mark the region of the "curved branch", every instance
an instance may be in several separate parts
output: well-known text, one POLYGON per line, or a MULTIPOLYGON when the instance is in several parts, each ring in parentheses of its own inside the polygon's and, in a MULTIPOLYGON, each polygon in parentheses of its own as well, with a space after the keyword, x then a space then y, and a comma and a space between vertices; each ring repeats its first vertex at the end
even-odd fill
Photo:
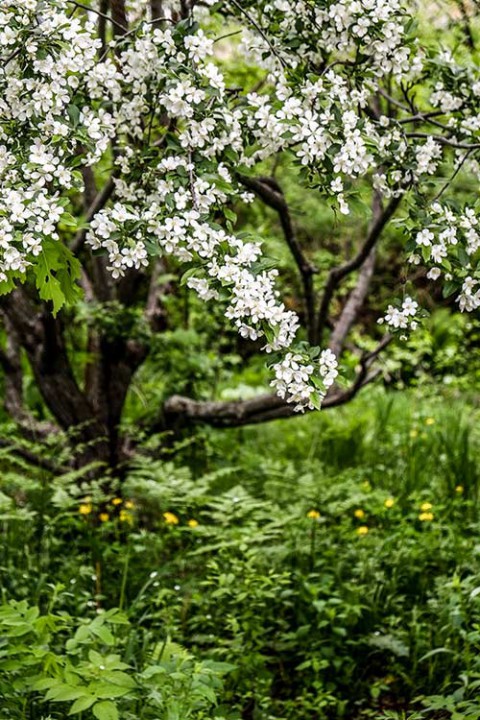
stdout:
POLYGON ((273 209, 278 213, 285 239, 295 262, 302 280, 307 318, 307 327, 310 341, 313 345, 315 338, 315 299, 313 283, 313 276, 317 271, 304 254, 295 234, 288 205, 281 189, 275 179, 262 177, 256 178, 238 175, 238 179, 245 187, 253 192, 269 207, 273 209))
MULTIPOLYGON (((175 395, 168 399, 163 407, 164 419, 152 430, 158 430, 160 426, 172 426, 193 423, 203 423, 218 427, 237 427, 301 415, 295 412, 293 405, 286 402, 274 394, 264 394, 249 400, 228 402, 220 401, 197 401, 187 397, 175 395)), ((367 385, 374 381, 380 375, 380 370, 370 370, 372 363, 380 353, 391 341, 391 336, 385 336, 374 351, 366 354, 361 359, 356 379, 348 389, 342 391, 337 388, 328 393, 322 404, 322 408, 327 409, 345 404, 351 400, 367 385)))
POLYGON ((401 201, 401 197, 395 197, 390 200, 388 205, 374 218, 365 241, 356 256, 342 265, 332 268, 328 275, 317 318, 316 338, 315 339, 318 345, 321 341, 323 332, 327 323, 330 304, 336 289, 344 277, 359 269, 363 264, 378 241, 384 228, 394 214, 401 201))

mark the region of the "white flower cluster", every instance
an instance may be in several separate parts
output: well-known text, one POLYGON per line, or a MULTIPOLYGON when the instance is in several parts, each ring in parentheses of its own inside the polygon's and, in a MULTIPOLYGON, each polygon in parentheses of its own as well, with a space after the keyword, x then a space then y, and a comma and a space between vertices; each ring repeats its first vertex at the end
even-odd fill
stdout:
POLYGON ((94 26, 69 16, 57 3, 37 0, 4 0, 0 6, 0 46, 3 57, 0 66, 0 281, 6 281, 11 273, 24 273, 33 257, 38 256, 45 238, 58 240, 57 224, 65 209, 60 194, 78 186, 82 179, 72 168, 72 160, 82 147, 89 147, 90 160, 100 159, 114 133, 113 119, 107 111, 90 107, 79 108, 74 99, 85 76, 94 70, 99 42, 93 38, 94 26))
POLYGON ((480 307, 480 281, 469 276, 467 276, 462 284, 461 292, 459 296, 459 304, 461 311, 472 312, 480 307))
POLYGON ((384 318, 380 318, 378 322, 380 324, 386 324, 392 330, 415 330, 418 324, 415 318, 419 308, 418 303, 409 296, 406 296, 400 307, 389 305, 384 318))
MULTIPOLYGON (((267 3, 255 3, 251 10, 262 25, 267 17, 276 28, 276 34, 282 37, 283 42, 274 46, 279 56, 291 64, 308 62, 311 66, 319 67, 325 57, 334 52, 346 59, 361 53, 370 73, 381 76, 391 73, 398 75, 420 70, 421 56, 404 43, 405 12, 401 0, 328 0, 323 3, 314 4, 306 0, 267 0, 267 3), (284 56, 285 48, 295 48, 294 52, 284 56)), ((272 54, 258 36, 247 35, 244 39, 244 46, 254 51, 257 61, 262 61, 270 68, 277 64, 272 54)))
MULTIPOLYGON (((480 130, 480 114, 479 109, 480 87, 480 69, 477 63, 468 63, 463 58, 460 65, 450 51, 442 51, 437 57, 433 58, 431 66, 431 81, 433 85, 429 100, 431 106, 441 112, 444 116, 441 121, 443 126, 448 129, 449 140, 455 143, 467 145, 478 141, 480 130)), ((459 160, 463 159, 464 152, 461 152, 462 148, 458 148, 457 155, 459 160)))
POLYGON ((480 307, 480 293, 478 289, 479 282, 475 277, 478 265, 477 253, 480 248, 480 224, 477 212, 474 208, 466 206, 461 212, 454 212, 449 206, 436 202, 431 205, 428 221, 422 229, 418 230, 414 238, 418 250, 409 257, 410 262, 417 265, 424 263, 429 269, 427 275, 429 279, 436 280, 442 276, 446 282, 453 283, 453 287, 459 290, 458 301, 461 310, 470 312, 480 307))
MULTIPOLYGON (((160 28, 142 21, 148 3, 129 3, 130 20, 138 16, 139 22, 120 43, 99 58, 100 42, 95 38, 96 28, 78 10, 59 0, 2 0, 0 8, 0 281, 35 264, 45 242, 62 240, 58 225, 67 208, 75 212, 75 191, 82 188, 81 168, 102 161, 99 167, 112 166, 115 188, 112 200, 93 217, 85 240, 93 250, 107 252, 112 276, 120 279, 129 269, 146 267, 150 255, 170 254, 195 266, 186 283, 205 300, 228 296, 226 312, 244 338, 265 338, 266 352, 281 351, 285 358, 275 365, 275 386, 280 394, 297 407, 312 406, 334 381, 337 360, 327 350, 320 356, 318 380, 314 364, 292 351, 288 353, 298 330, 298 317, 282 304, 275 289, 276 272, 257 270, 261 254, 259 244, 235 236, 230 225, 221 224, 232 201, 251 199, 236 182, 237 166, 252 167, 282 150, 291 150, 299 164, 315 175, 324 191, 336 197, 341 213, 348 213, 348 193, 352 181, 372 173, 375 185, 385 196, 402 193, 406 187, 435 172, 442 159, 443 147, 432 138, 410 142, 402 124, 369 112, 369 101, 387 72, 399 82, 417 75, 421 57, 405 39, 406 19, 401 0, 328 0, 315 4, 309 0, 246 2, 250 14, 262 13, 262 27, 276 27, 270 46, 263 33, 246 36, 244 42, 268 57, 266 82, 261 89, 240 95, 227 89, 225 78, 213 59, 214 43, 203 30, 168 22, 160 28), (303 81, 289 71, 303 67, 303 81)), ((456 242, 443 217, 418 234, 422 255, 443 268, 456 242)), ((458 112, 461 93, 438 81, 430 101, 443 111, 458 112)), ((398 309, 390 308, 384 321, 397 328, 413 327, 412 302, 398 309)), ((468 228, 460 217, 460 232, 470 257, 479 245, 474 222, 468 228)), ((476 130, 474 109, 468 116, 469 132, 476 130)), ((464 298, 476 298, 475 285, 463 291, 464 298)), ((480 94, 474 83, 468 93, 480 94)))
MULTIPOLYGON (((124 45, 116 61, 107 56, 98 61, 99 42, 94 39, 95 27, 66 13, 59 2, 6 0, 0 11, 0 44, 9 53, 0 72, 0 183, 1 213, 0 224, 0 280, 13 271, 23 271, 41 251, 43 241, 59 240, 58 223, 66 205, 62 192, 81 186, 81 178, 74 165, 93 164, 109 150, 110 143, 115 137, 115 200, 92 217, 86 240, 94 250, 107 250, 114 279, 123 275, 127 269, 148 265, 148 247, 156 243, 157 251, 173 254, 181 260, 195 260, 201 276, 189 278, 189 285, 204 299, 216 297, 223 286, 231 291, 226 313, 242 335, 252 338, 266 337, 266 351, 283 351, 293 343, 298 327, 298 317, 280 302, 274 286, 275 271, 256 273, 252 267, 261 254, 258 244, 241 240, 211 221, 231 196, 238 197, 238 188, 221 159, 226 152, 243 155, 242 110, 228 107, 223 77, 215 65, 207 60, 213 44, 200 29, 195 34, 147 26, 124 45), (144 170, 142 153, 153 132, 162 139, 170 123, 175 125, 176 150, 162 148, 144 170), (169 118, 166 129, 162 118, 169 118)), ((313 392, 320 396, 327 385, 321 384, 313 392)), ((288 383, 283 391, 290 398, 288 383)))
POLYGON ((334 382, 338 374, 336 356, 327 348, 320 355, 319 359, 315 363, 302 355, 288 352, 282 361, 274 365, 275 379, 271 381, 271 385, 275 388, 278 396, 295 405, 295 410, 300 411, 306 408, 313 409, 317 406, 314 400, 315 389, 311 379, 317 375, 322 378, 324 388, 329 388, 334 382))

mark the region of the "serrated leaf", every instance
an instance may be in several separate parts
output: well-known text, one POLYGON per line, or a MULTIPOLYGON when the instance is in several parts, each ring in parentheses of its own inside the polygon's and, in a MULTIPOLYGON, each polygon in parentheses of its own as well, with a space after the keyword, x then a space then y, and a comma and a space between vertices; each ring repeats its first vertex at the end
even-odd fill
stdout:
POLYGON ((43 245, 42 251, 33 267, 36 284, 41 299, 53 302, 53 314, 56 315, 66 302, 74 302, 80 295, 80 289, 75 282, 80 276, 80 263, 73 255, 70 250, 59 242, 51 241, 46 241, 43 245))

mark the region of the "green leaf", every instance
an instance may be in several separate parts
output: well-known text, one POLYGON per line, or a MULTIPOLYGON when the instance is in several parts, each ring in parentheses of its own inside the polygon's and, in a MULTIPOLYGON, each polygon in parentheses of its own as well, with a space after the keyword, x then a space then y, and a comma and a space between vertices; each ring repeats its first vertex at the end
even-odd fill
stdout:
POLYGON ((73 303, 80 295, 80 289, 75 281, 81 276, 80 263, 73 255, 69 249, 59 242, 46 240, 43 245, 42 252, 37 258, 33 268, 36 284, 41 299, 53 302, 53 314, 56 315, 66 302, 73 303))
POLYGON ((108 628, 104 626, 96 626, 95 627, 93 623, 91 627, 91 632, 103 641, 106 645, 110 646, 114 644, 114 636, 108 628))
POLYGON ((87 709, 91 707, 95 702, 97 698, 93 695, 85 695, 85 696, 78 698, 73 704, 68 714, 71 715, 82 712, 87 709))
POLYGON ((225 208, 224 213, 225 217, 229 220, 234 224, 235 224, 237 220, 237 216, 235 212, 234 212, 228 208, 225 208))
POLYGON ((117 709, 114 703, 108 700, 95 704, 92 709, 94 716, 99 720, 118 720, 119 717, 117 709))
POLYGON ((50 700, 54 702, 62 702, 74 700, 84 695, 85 689, 81 687, 73 687, 62 683, 61 685, 50 689, 45 696, 45 700, 50 700))

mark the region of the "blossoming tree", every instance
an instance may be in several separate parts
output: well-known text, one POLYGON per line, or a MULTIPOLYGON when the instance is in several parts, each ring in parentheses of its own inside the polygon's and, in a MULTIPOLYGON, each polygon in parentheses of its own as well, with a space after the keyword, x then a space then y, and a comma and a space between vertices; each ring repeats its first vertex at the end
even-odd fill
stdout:
POLYGON ((5 406, 25 433, 38 437, 54 428, 35 422, 23 402, 21 348, 25 353, 42 396, 58 429, 75 432, 77 465, 96 460, 115 466, 126 458, 131 442, 118 431, 123 408, 135 372, 149 354, 149 338, 129 337, 127 330, 112 338, 100 324, 90 323, 84 345, 90 357, 81 381, 73 366, 65 338, 69 315, 79 298, 94 307, 114 301, 128 308, 142 302, 151 333, 161 333, 164 296, 170 289, 162 280, 167 262, 173 262, 184 283, 206 303, 216 303, 243 338, 259 343, 270 358, 272 391, 250 399, 227 402, 172 396, 159 411, 164 427, 195 420, 226 426, 258 422, 347 402, 378 374, 373 364, 396 330, 404 334, 417 326, 419 306, 402 284, 385 313, 374 348, 359 353, 355 381, 341 389, 336 380, 345 345, 367 297, 376 268, 376 252, 387 225, 398 217, 404 234, 406 263, 425 266, 430 282, 443 281, 446 294, 456 293, 461 310, 473 311, 480 305, 479 238, 476 204, 460 207, 448 190, 461 169, 476 182, 480 144, 480 70, 473 60, 473 10, 463 4, 458 18, 451 13, 453 50, 442 46, 434 32, 427 46, 415 38, 416 4, 401 0, 205 0, 135 0, 2 0, 0 8, 0 303, 8 342, 0 357, 5 376, 5 406), (318 272, 296 234, 295 221, 278 179, 265 176, 265 162, 281 154, 293 159, 306 186, 317 189, 318 202, 333 203, 340 215, 347 215, 358 187, 367 188, 371 198, 371 219, 365 235, 324 274, 318 272), (286 307, 258 240, 243 232, 234 210, 256 198, 276 212, 304 294, 301 317, 286 307), (217 58, 218 38, 230 34, 233 51, 262 77, 255 88, 231 86, 217 58))

